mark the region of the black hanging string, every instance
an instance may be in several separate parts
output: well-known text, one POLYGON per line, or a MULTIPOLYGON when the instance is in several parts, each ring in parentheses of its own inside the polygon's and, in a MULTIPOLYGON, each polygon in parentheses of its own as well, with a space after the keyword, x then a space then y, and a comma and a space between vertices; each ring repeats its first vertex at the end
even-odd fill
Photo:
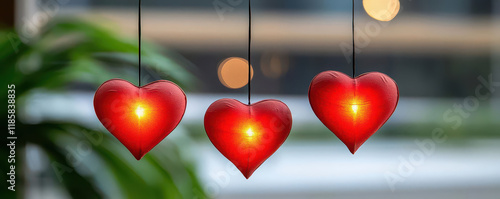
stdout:
POLYGON ((141 85, 141 66, 142 68, 141 61, 141 33, 142 35, 141 26, 141 8, 142 0, 139 0, 138 11, 138 46, 139 50, 138 55, 138 74, 139 84, 138 82, 139 88, 141 85))
POLYGON ((251 4, 251 0, 249 0, 248 7, 249 8, 248 13, 249 22, 248 23, 249 27, 248 28, 248 105, 252 104, 251 103, 251 43, 252 27, 252 23, 251 4))
POLYGON ((352 0, 352 46, 353 50, 352 63, 353 74, 353 78, 355 78, 356 72, 356 63, 355 65, 356 60, 355 55, 356 57, 355 39, 355 0, 352 0))

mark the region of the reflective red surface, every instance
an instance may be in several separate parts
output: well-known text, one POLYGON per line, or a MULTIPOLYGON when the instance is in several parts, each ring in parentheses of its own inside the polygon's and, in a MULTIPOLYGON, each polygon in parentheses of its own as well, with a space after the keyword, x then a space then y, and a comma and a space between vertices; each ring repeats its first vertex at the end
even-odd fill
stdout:
POLYGON ((366 73, 354 79, 340 72, 334 71, 325 71, 316 76, 312 81, 309 90, 309 100, 313 110, 322 123, 338 137, 349 149, 354 154, 361 145, 379 129, 380 129, 391 116, 395 110, 399 99, 399 93, 397 85, 394 80, 382 73, 374 72, 370 73, 366 73))
POLYGON ((292 118, 291 113, 287 106, 282 102, 277 100, 266 100, 255 103, 249 106, 233 99, 222 99, 213 103, 208 109, 205 115, 204 123, 206 132, 213 145, 242 172, 245 177, 249 178, 257 168, 277 150, 284 142, 287 138, 290 132, 292 124, 292 118))
POLYGON ((97 116, 106 129, 110 131, 133 155, 138 160, 139 160, 174 130, 183 117, 186 107, 186 97, 183 91, 175 84, 169 81, 162 80, 153 82, 142 87, 138 87, 124 80, 118 79, 112 79, 102 84, 96 92, 94 98, 94 108, 97 116))

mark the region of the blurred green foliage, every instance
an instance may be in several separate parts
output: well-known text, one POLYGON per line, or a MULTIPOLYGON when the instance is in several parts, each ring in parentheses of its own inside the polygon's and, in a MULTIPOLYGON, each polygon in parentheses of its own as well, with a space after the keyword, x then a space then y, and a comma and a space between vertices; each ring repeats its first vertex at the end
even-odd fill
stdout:
MULTIPOLYGON (((175 144, 165 141, 161 143, 140 161, 136 161, 120 143, 105 130, 97 131, 88 127, 73 123, 45 121, 34 124, 29 124, 20 119, 24 116, 18 110, 16 114, 17 152, 16 163, 17 167, 16 192, 7 191, 6 181, 1 181, 2 187, 0 198, 23 198, 27 187, 30 183, 26 180, 29 174, 26 164, 26 146, 36 146, 48 159, 45 166, 49 181, 60 187, 72 198, 90 199, 103 198, 206 198, 195 173, 192 163, 181 156, 175 144), (83 144, 91 147, 91 153, 78 156, 70 152, 77 149, 83 144)), ((138 45, 135 39, 122 38, 115 32, 85 21, 74 19, 52 21, 37 38, 24 38, 11 30, 0 31, 0 53, 2 92, 2 102, 7 103, 7 85, 16 84, 16 108, 25 106, 27 96, 33 91, 49 91, 64 92, 72 90, 77 85, 95 89, 106 80, 114 78, 122 78, 137 84, 138 45), (27 45, 20 39, 30 39, 27 45)), ((145 74, 142 83, 159 78, 169 79, 185 89, 193 88, 196 82, 195 77, 173 58, 164 56, 159 47, 144 42, 142 51, 145 74)), ((0 147, 0 157, 7 157, 9 152, 6 147, 0 147)), ((8 173, 7 161, 1 161, 2 172, 8 173)), ((7 105, 1 107, 2 113, 7 113, 7 105)))

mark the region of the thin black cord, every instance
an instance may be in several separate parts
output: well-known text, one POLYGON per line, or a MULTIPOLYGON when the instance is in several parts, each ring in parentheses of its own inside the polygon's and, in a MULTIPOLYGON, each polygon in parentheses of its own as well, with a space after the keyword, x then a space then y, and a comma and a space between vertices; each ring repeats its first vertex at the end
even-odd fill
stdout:
POLYGON ((249 6, 248 14, 249 19, 248 26, 249 24, 248 33, 248 105, 252 104, 251 103, 251 45, 252 27, 252 23, 251 4, 251 0, 249 0, 248 8, 249 6))
POLYGON ((142 0, 139 0, 138 11, 138 43, 139 51, 138 56, 139 72, 138 70, 139 78, 139 88, 141 85, 141 66, 142 68, 141 61, 141 36, 142 32, 141 27, 141 8, 142 0))
POLYGON ((354 1, 356 0, 352 0, 352 41, 353 55, 352 62, 353 74, 353 78, 355 78, 356 72, 356 63, 355 65, 356 60, 355 55, 356 57, 355 39, 355 3, 354 1))

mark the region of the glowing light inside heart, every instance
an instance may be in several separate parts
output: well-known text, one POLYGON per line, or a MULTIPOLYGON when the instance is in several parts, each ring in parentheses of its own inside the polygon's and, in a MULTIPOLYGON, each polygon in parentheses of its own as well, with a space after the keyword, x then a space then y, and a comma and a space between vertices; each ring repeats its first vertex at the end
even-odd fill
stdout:
POLYGON ((247 145, 248 144, 256 144, 258 143, 260 139, 258 138, 260 137, 258 125, 253 122, 249 122, 244 125, 243 124, 243 128, 241 128, 241 137, 247 145))
POLYGON ((246 133, 247 135, 247 137, 252 138, 254 134, 254 133, 251 128, 249 128, 246 133))
POLYGON ((171 82, 164 80, 156 81, 148 84, 142 87, 138 87, 125 80, 117 79, 113 79, 102 84, 96 92, 94 98, 94 107, 96 115, 106 129, 122 143, 132 154, 138 160, 139 160, 172 132, 181 120, 185 111, 186 103, 186 97, 184 93, 178 86, 171 82))
POLYGON ((349 103, 351 110, 353 115, 355 116, 359 113, 357 112, 360 112, 361 104, 359 101, 360 100, 355 99, 350 102, 352 103, 349 103))
POLYGON ((334 71, 326 71, 317 75, 311 83, 308 95, 312 109, 321 121, 332 132, 347 146, 351 153, 355 153, 361 145, 367 141, 371 136, 383 126, 393 113, 398 103, 399 97, 399 93, 397 85, 395 81, 385 74, 376 72, 366 73, 354 78, 340 72, 334 71))
POLYGON ((144 115, 145 110, 144 109, 141 105, 138 105, 135 111, 136 114, 139 119, 143 117, 144 115))
POLYGON ((347 102, 345 106, 346 114, 348 115, 357 121, 360 121, 364 119, 363 115, 366 115, 370 109, 367 102, 365 100, 361 100, 359 97, 355 97, 355 99, 353 99, 347 100, 347 102))
POLYGON ((354 114, 356 114, 358 112, 358 108, 359 108, 357 104, 353 104, 352 106, 351 104, 351 108, 354 114))
POLYGON ((245 104, 233 99, 221 99, 210 105, 205 114, 204 123, 206 133, 213 145, 229 160, 238 168, 247 179, 252 175, 255 170, 281 146, 288 136, 292 125, 292 118, 291 113, 287 106, 283 102, 276 100, 265 100, 249 105, 245 104))
POLYGON ((152 113, 154 116, 154 112, 152 112, 150 106, 149 107, 147 101, 143 100, 138 100, 137 102, 133 103, 133 104, 130 108, 130 110, 132 113, 134 119, 132 120, 140 120, 145 118, 151 115, 152 113))

